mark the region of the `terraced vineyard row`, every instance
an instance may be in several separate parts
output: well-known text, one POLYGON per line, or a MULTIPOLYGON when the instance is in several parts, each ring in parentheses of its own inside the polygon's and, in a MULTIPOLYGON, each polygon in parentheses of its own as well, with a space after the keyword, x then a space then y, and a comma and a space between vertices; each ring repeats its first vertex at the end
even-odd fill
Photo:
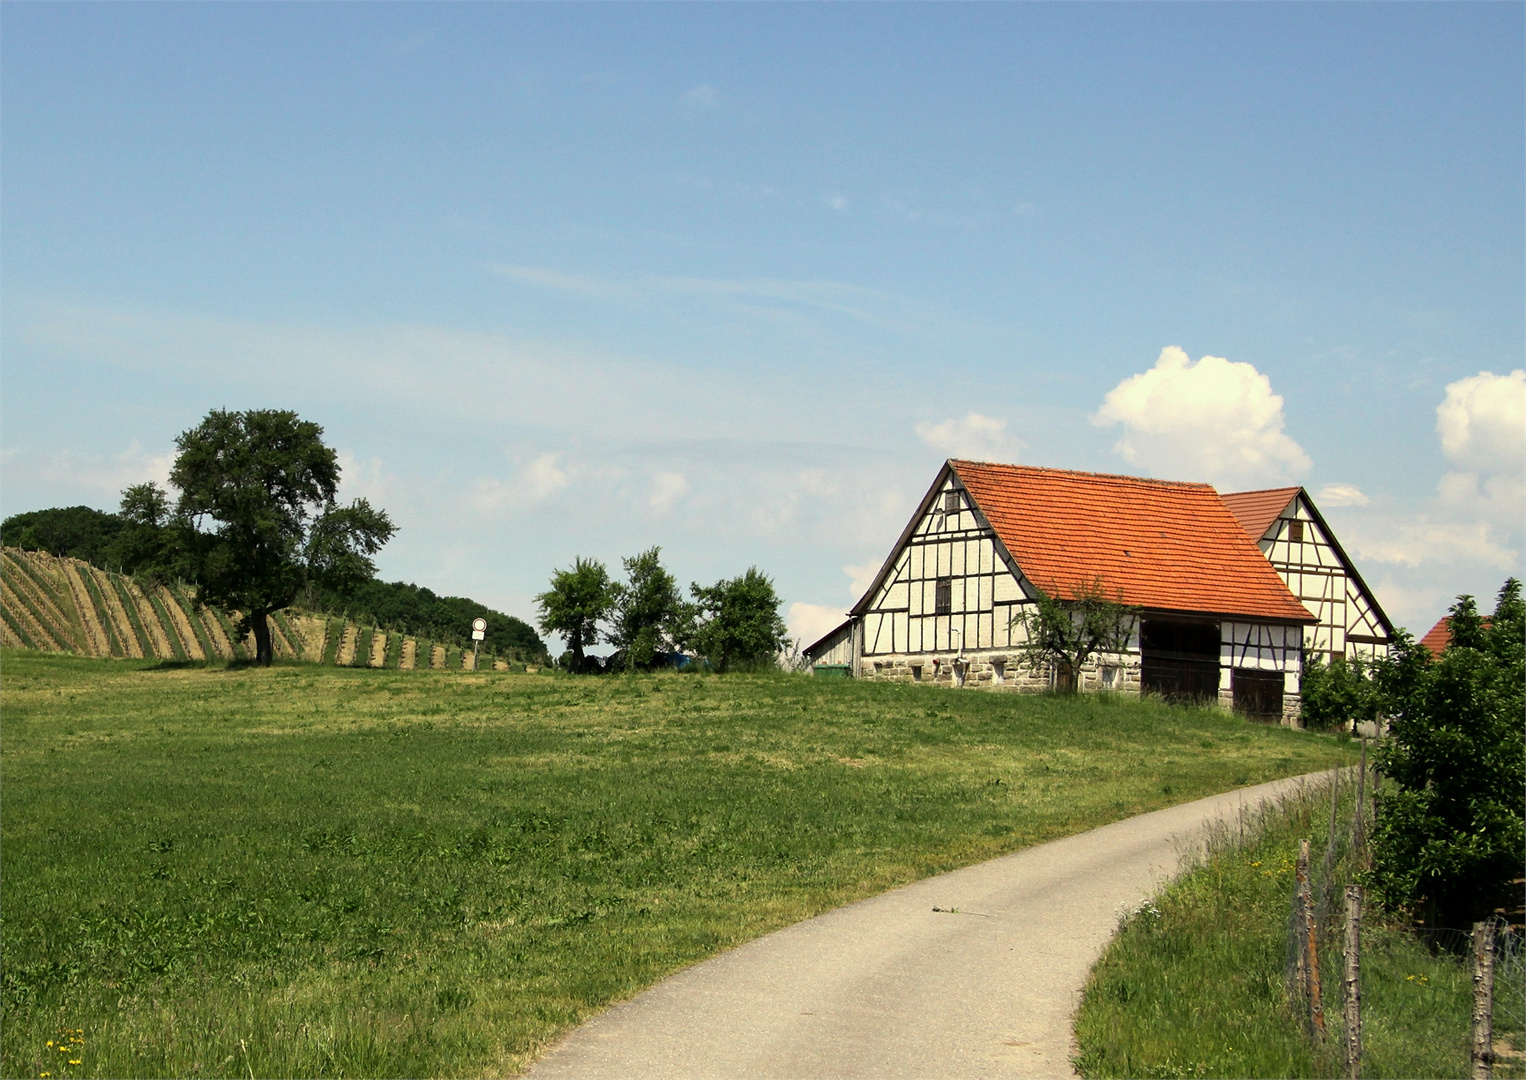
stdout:
MULTIPOLYGON (((0 646, 108 657, 191 661, 245 659, 254 655, 253 636, 236 634, 237 614, 195 605, 194 591, 183 585, 149 585, 131 577, 106 571, 80 560, 12 548, 0 548, 0 646)), ((471 652, 377 628, 307 613, 282 611, 271 617, 272 643, 277 658, 349 666, 408 670, 416 668, 475 670, 475 658, 471 652)), ((508 670, 506 661, 496 660, 493 669, 508 670)))

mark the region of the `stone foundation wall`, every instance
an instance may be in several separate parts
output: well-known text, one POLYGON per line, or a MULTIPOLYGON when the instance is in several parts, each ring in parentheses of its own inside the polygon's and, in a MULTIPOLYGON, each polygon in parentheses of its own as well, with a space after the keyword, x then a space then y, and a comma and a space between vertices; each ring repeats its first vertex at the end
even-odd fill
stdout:
MULTIPOLYGON (((870 681, 919 682, 935 686, 980 689, 996 692, 1040 692, 1054 688, 1049 672, 1033 672, 1026 666, 1021 653, 996 650, 967 653, 961 666, 952 654, 894 654, 863 658, 859 677, 870 681)), ((1136 696, 1141 692, 1142 662, 1138 654, 1116 654, 1092 658, 1082 669, 1079 688, 1084 692, 1108 691, 1136 696)), ((1302 728, 1300 694, 1284 692, 1281 725, 1302 728)), ((1217 703, 1227 711, 1233 709, 1233 691, 1227 686, 1220 689, 1217 703)))
MULTIPOLYGON (((876 681, 919 682, 948 687, 959 686, 997 691, 1044 691, 1053 687, 1051 675, 1046 671, 1035 672, 1029 669, 1020 652, 995 650, 967 652, 961 665, 952 654, 894 654, 863 658, 861 665, 860 678, 876 681)), ((1140 692, 1141 662, 1138 655, 1115 655, 1090 659, 1080 672, 1080 690, 1087 692, 1105 690, 1136 695, 1140 692)))

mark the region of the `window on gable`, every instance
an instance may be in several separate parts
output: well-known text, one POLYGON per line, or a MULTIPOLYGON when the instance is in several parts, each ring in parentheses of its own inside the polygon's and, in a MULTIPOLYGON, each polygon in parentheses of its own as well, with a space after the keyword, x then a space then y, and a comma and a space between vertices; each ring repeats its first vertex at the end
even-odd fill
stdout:
POLYGON ((951 490, 944 493, 944 499, 943 508, 945 513, 956 513, 960 511, 961 507, 961 499, 958 491, 951 490))
POLYGON ((935 593, 935 615, 941 615, 951 614, 951 578, 947 577, 936 578, 935 593))
POLYGON ((1288 527, 1288 538, 1290 542, 1297 543, 1303 542, 1304 538, 1304 522, 1301 520, 1290 520, 1288 527))

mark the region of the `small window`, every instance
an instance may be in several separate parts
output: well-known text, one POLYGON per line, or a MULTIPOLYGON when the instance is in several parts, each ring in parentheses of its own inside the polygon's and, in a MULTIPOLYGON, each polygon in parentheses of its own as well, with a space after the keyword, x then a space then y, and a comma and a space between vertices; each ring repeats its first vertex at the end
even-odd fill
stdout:
POLYGON ((1109 690, 1116 689, 1121 685, 1120 666, 1112 664, 1103 664, 1100 672, 1102 688, 1109 690))
POLYGON ((992 683, 999 685, 1004 683, 1005 660, 994 660, 992 663, 992 683))
POLYGON ((935 595, 935 607, 934 614, 939 615, 946 615, 951 613, 951 578, 947 577, 936 578, 935 595))
POLYGON ((1289 522, 1288 531, 1288 538, 1290 542, 1297 543, 1302 543, 1304 539, 1304 521, 1295 519, 1289 522))
POLYGON ((919 664, 910 666, 911 673, 914 681, 921 681, 923 677, 923 669, 922 665, 919 664))
POLYGON ((958 491, 951 490, 944 493, 944 497, 943 508, 945 513, 958 513, 961 509, 961 499, 958 491))

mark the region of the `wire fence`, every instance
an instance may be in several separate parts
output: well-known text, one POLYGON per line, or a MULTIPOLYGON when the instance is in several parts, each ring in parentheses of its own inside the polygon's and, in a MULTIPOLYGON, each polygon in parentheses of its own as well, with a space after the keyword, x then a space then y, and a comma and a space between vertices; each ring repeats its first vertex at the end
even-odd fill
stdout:
MULTIPOLYGON (((1361 888, 1350 887, 1371 864, 1368 846, 1375 775, 1369 778, 1365 742, 1361 765, 1355 769, 1334 771, 1331 780, 1329 823, 1322 852, 1311 851, 1311 841, 1302 841, 1287 916, 1285 979, 1289 1001, 1304 1019, 1309 1037, 1318 1042, 1327 1037, 1321 974, 1321 951, 1341 959, 1347 976, 1340 990, 1339 1033, 1350 1078, 1361 1076, 1360 997, 1361 888), (1343 782, 1349 793, 1342 799, 1343 782)), ((1473 1024, 1473 1077, 1491 1077, 1495 1056, 1493 1033, 1496 1014, 1516 1033, 1526 1028, 1526 929, 1498 917, 1473 929, 1415 926, 1412 933, 1434 954, 1448 954, 1471 962, 1475 992, 1473 1024)))

